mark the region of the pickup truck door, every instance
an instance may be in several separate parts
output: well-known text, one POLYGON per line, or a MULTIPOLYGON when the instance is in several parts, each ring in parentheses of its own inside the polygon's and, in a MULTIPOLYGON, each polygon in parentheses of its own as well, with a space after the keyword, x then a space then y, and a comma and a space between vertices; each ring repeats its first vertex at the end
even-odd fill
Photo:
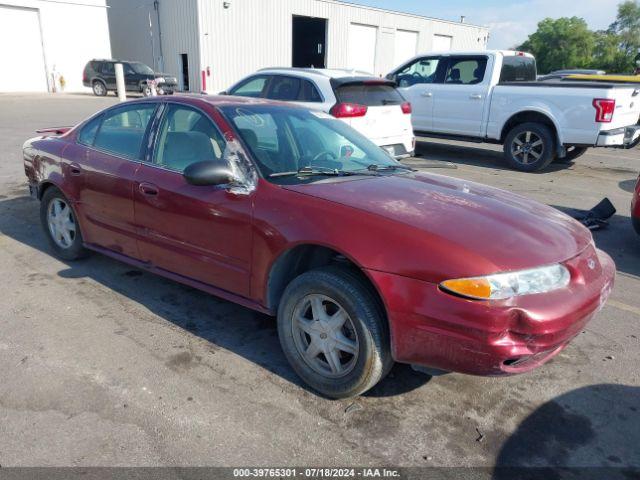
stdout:
POLYGON ((439 133, 477 137, 483 136, 484 113, 489 93, 492 67, 492 63, 487 56, 452 56, 448 58, 443 83, 433 86, 433 122, 431 131, 439 133))
POLYGON ((433 56, 419 58, 402 67, 393 76, 399 90, 406 100, 412 104, 412 120, 414 131, 431 131, 433 126, 434 88, 443 81, 444 77, 446 60, 442 60, 446 57, 433 56))

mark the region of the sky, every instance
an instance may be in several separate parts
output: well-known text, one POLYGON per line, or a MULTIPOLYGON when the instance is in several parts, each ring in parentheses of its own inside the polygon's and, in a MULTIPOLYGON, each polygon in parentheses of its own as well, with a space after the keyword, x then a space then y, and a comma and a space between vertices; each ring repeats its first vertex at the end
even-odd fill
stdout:
POLYGON ((489 49, 507 49, 515 47, 524 41, 530 33, 534 32, 539 21, 547 17, 556 18, 566 16, 576 16, 584 18, 592 29, 605 29, 614 21, 617 11, 617 6, 620 0, 462 0, 347 0, 354 3, 450 20, 459 21, 461 15, 465 15, 468 23, 490 27, 489 49))

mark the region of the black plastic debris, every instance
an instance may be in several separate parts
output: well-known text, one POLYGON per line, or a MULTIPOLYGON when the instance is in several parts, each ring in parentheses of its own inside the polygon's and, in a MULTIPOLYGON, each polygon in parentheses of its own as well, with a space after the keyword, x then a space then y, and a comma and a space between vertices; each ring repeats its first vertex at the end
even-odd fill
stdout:
POLYGON ((608 198, 604 198, 600 203, 590 210, 568 209, 563 209, 567 214, 579 221, 590 230, 597 230, 608 227, 609 223, 608 220, 616 213, 616 209, 608 198))

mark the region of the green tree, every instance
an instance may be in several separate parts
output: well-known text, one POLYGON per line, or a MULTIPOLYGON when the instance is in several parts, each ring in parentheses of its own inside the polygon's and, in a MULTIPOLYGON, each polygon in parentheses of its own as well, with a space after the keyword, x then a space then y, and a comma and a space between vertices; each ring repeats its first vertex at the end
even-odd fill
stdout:
POLYGON ((598 31, 594 32, 595 46, 591 64, 591 68, 604 70, 608 72, 623 72, 627 70, 627 65, 628 61, 627 57, 620 47, 621 42, 618 35, 610 31, 598 31))
POLYGON ((627 0, 619 5, 616 20, 609 28, 609 32, 617 36, 619 43, 619 48, 621 55, 617 67, 618 71, 626 71, 633 70, 635 63, 635 59, 640 51, 640 3, 636 0, 627 0))
POLYGON ((518 47, 518 50, 528 51, 536 56, 540 73, 547 73, 558 69, 579 68, 588 68, 592 65, 596 44, 596 38, 583 19, 576 17, 568 18, 564 17, 556 19, 547 18, 538 23, 538 28, 536 32, 529 36, 528 40, 518 47))

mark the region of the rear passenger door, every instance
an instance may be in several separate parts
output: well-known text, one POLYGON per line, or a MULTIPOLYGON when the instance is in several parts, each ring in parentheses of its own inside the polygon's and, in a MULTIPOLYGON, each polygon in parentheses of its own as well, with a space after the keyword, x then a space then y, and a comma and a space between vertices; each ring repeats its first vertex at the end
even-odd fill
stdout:
POLYGON ((114 62, 103 62, 101 68, 101 77, 106 84, 109 90, 116 90, 115 66, 114 62))
POLYGON ((438 85, 433 87, 433 124, 432 131, 442 133, 475 137, 479 137, 483 135, 482 127, 486 101, 489 95, 490 81, 492 67, 487 56, 450 56, 448 60, 443 84, 438 85))
POLYGON ((77 146, 85 151, 83 164, 71 165, 71 173, 78 176, 80 181, 79 204, 85 223, 83 232, 86 241, 129 257, 138 258, 133 202, 133 191, 136 172, 144 155, 148 130, 156 108, 157 103, 136 103, 109 110, 86 125, 79 134, 77 146))

